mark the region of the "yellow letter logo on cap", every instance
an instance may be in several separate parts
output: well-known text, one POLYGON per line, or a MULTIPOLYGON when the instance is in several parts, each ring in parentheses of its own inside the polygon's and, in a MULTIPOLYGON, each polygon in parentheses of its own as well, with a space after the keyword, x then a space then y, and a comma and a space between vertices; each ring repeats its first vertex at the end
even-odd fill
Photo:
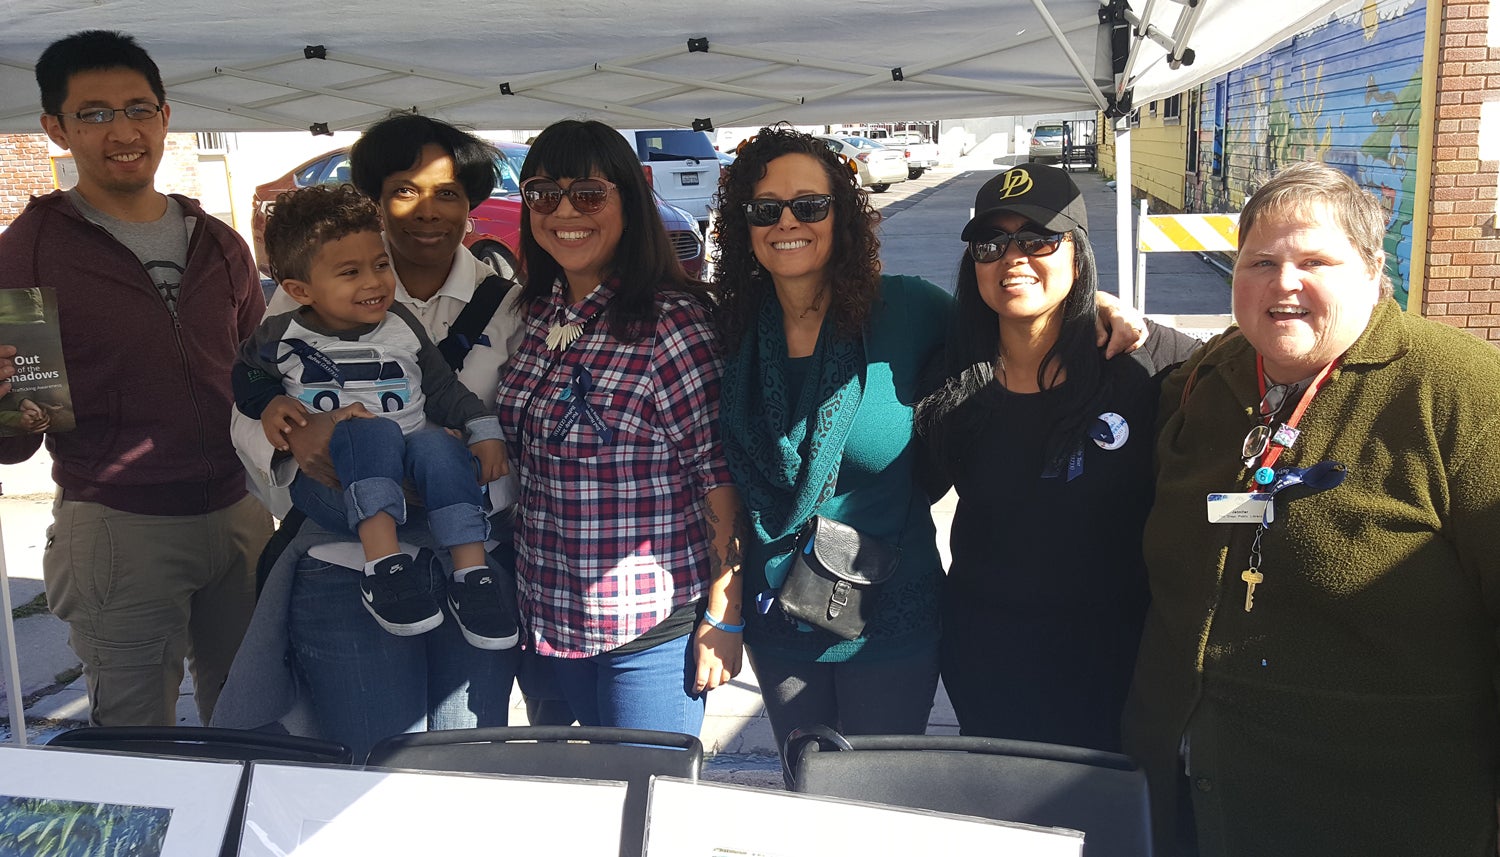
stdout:
POLYGON ((1031 190, 1033 186, 1033 181, 1028 172, 1022 169, 1016 168, 1004 173, 1002 184, 1000 188, 999 198, 1003 199, 1018 195, 1023 195, 1031 190))

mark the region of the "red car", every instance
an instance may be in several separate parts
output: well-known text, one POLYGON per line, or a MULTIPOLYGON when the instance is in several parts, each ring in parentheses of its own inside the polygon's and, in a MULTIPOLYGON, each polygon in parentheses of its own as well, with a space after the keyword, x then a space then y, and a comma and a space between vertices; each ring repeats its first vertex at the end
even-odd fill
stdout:
MULTIPOLYGON (((499 179, 492 195, 471 211, 470 219, 474 227, 463 242, 475 255, 498 269, 502 265, 517 271, 521 203, 517 178, 528 149, 527 145, 512 143, 496 143, 503 156, 496 161, 499 179)), ((293 189, 319 184, 341 184, 350 181, 348 148, 339 148, 306 162, 274 180, 260 185, 255 189, 252 218, 255 257, 262 273, 269 276, 263 237, 267 210, 278 194, 293 189)), ((703 239, 696 220, 685 212, 658 199, 658 209, 678 258, 690 276, 698 276, 702 270, 704 255, 703 239)))

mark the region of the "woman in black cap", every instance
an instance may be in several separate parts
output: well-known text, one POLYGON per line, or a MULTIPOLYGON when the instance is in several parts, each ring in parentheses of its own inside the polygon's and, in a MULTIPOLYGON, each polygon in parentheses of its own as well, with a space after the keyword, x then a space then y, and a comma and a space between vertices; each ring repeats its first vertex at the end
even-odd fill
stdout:
POLYGON ((1030 740, 1118 751, 1120 720, 1148 598, 1140 535, 1152 498, 1152 440, 1160 371, 1183 360, 1197 344, 1188 336, 1154 326, 1143 350, 1108 360, 1095 339, 1097 276, 1082 195, 1065 170, 1022 164, 985 183, 975 199, 975 215, 964 228, 954 330, 947 345, 946 385, 923 401, 916 417, 936 478, 957 488, 959 499, 950 540, 952 560, 944 593, 940 669, 963 734, 1030 740))

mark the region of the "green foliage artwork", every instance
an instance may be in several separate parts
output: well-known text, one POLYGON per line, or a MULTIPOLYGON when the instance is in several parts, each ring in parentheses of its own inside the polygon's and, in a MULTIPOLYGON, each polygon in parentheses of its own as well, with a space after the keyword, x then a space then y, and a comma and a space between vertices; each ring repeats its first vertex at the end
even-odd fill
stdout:
POLYGON ((0 795, 0 853, 9 857, 157 857, 161 854, 172 812, 169 808, 148 807, 0 795))

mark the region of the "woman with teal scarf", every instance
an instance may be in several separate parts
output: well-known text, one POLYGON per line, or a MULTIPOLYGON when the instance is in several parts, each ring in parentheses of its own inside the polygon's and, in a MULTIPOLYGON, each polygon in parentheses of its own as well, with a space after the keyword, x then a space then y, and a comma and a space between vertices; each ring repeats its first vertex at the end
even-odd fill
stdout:
POLYGON ((727 357, 720 416, 728 463, 754 529, 743 564, 747 648, 779 747, 794 728, 824 723, 847 734, 918 734, 924 733, 938 678, 939 593, 943 576, 928 499, 915 481, 911 415, 924 365, 942 344, 953 298, 924 279, 880 275, 876 214, 847 165, 821 141, 787 128, 761 129, 723 174, 717 225, 721 249, 719 327, 727 357), (789 568, 795 538, 816 514, 902 549, 896 571, 881 587, 873 615, 862 636, 850 641, 787 618, 774 600, 789 568))
MULTIPOLYGON (((876 214, 847 162, 817 139, 784 126, 761 129, 722 175, 716 227, 720 241, 718 326, 726 358, 721 407, 722 432, 729 467, 753 531, 744 555, 745 642, 779 748, 797 727, 825 724, 847 734, 920 734, 925 731, 938 679, 939 596, 944 577, 927 496, 919 485, 912 418, 927 365, 943 344, 953 307, 952 297, 924 279, 881 275, 876 214), (852 641, 790 619, 776 603, 799 535, 816 515, 849 525, 862 535, 901 548, 896 570, 882 585, 865 632, 852 641)), ((1131 349, 1144 338, 1144 320, 1101 296, 1100 317, 1112 330, 1108 353, 1131 349)))

